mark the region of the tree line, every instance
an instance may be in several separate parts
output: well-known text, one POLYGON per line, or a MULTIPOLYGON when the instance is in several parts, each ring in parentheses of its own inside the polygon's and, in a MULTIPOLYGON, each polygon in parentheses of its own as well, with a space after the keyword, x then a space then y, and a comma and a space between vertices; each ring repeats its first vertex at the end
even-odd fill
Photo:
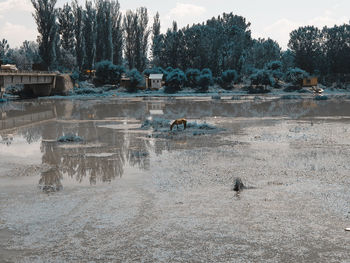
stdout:
POLYGON ((183 28, 178 28, 176 21, 165 33, 161 33, 160 15, 156 14, 151 24, 147 8, 143 7, 122 14, 118 0, 97 0, 93 2, 88 0, 81 6, 77 0, 65 4, 60 8, 56 8, 56 0, 31 0, 34 10, 33 16, 36 22, 38 31, 38 37, 36 42, 25 41, 22 46, 16 49, 11 49, 4 38, 0 43, 0 58, 4 61, 14 62, 21 68, 28 68, 33 64, 39 64, 48 69, 66 71, 94 69, 99 62, 108 61, 115 65, 122 66, 130 70, 135 69, 141 73, 152 68, 175 69, 183 71, 209 69, 214 77, 222 77, 224 72, 235 71, 238 79, 255 74, 259 71, 264 70, 273 62, 280 62, 280 70, 284 73, 291 69, 299 68, 315 75, 336 75, 350 73, 350 24, 319 29, 313 26, 301 27, 290 33, 290 39, 287 50, 283 51, 277 42, 271 39, 253 39, 250 28, 251 24, 243 17, 230 13, 214 17, 200 24, 189 25, 183 28))

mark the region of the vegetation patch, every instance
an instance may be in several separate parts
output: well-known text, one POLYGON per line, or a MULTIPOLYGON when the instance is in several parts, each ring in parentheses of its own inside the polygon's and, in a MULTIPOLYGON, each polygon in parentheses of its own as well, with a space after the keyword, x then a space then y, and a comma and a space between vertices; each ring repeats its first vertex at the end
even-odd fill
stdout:
POLYGON ((328 100, 328 96, 326 96, 322 95, 324 96, 318 95, 316 97, 315 95, 315 100, 321 101, 326 100, 328 100))
POLYGON ((63 136, 62 136, 57 139, 58 142, 63 143, 76 143, 83 142, 84 140, 83 138, 77 135, 73 134, 68 134, 63 136))

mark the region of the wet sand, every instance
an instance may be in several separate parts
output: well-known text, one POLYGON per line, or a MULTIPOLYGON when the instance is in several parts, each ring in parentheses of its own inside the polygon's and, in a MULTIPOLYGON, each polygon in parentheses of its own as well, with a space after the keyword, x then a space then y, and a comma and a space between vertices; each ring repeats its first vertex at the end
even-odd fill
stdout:
POLYGON ((285 101, 268 98, 242 100, 180 99, 141 99, 69 101, 60 100, 19 102, 1 106, 7 117, 1 120, 0 168, 0 262, 349 262, 350 233, 344 230, 350 226, 349 184, 350 156, 350 100, 315 101, 311 99, 285 101), (139 129, 145 120, 161 118, 170 120, 183 117, 201 123, 210 123, 218 128, 216 132, 202 133, 193 130, 169 132, 164 130, 139 129), (68 133, 74 133, 85 139, 84 143, 58 144, 57 138, 68 133), (236 176, 251 188, 238 193, 231 190, 236 176))

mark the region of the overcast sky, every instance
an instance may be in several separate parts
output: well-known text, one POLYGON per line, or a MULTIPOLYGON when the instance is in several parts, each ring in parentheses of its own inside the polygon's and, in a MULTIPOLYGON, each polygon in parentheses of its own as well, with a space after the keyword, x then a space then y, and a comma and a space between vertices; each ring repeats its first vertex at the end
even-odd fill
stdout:
MULTIPOLYGON (((149 13, 152 18, 158 10, 161 18, 162 32, 169 28, 173 20, 177 21, 180 27, 191 24, 205 21, 224 12, 229 13, 229 12, 246 17, 247 21, 251 22, 251 27, 252 33, 255 38, 261 37, 265 38, 269 37, 279 42, 282 47, 286 50, 290 32, 302 25, 315 25, 322 28, 324 25, 331 26, 338 24, 348 23, 350 19, 350 0, 291 0, 287 1, 277 0, 242 0, 238 1, 234 0, 184 0, 174 1, 160 0, 119 0, 122 10, 135 9, 140 6, 144 6, 148 8, 149 13)), ((4 38, 7 39, 12 47, 20 46, 24 40, 36 40, 37 33, 35 23, 32 15, 33 9, 30 0, 0 0, 0 39, 4 38)), ((57 0, 57 7, 62 6, 67 0, 57 0)), ((78 0, 83 4, 86 0, 78 0)))

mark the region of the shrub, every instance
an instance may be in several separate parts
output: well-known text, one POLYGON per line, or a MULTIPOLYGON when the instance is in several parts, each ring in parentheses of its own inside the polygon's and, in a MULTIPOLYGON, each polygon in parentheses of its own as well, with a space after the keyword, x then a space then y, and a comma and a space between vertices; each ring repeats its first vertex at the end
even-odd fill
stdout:
POLYGON ((275 81, 271 74, 268 70, 260 70, 255 73, 251 75, 250 75, 249 79, 250 79, 252 85, 265 85, 274 86, 275 82, 275 81))
POLYGON ((191 68, 186 70, 187 86, 193 88, 197 87, 198 85, 199 77, 201 73, 198 69, 193 69, 191 68))
POLYGON ((127 88, 127 91, 130 92, 134 92, 136 91, 138 86, 142 84, 143 82, 144 81, 142 76, 137 69, 130 70, 127 74, 130 79, 130 84, 127 88))
POLYGON ((163 80, 166 81, 168 75, 173 71, 175 70, 171 67, 167 67, 163 72, 164 76, 163 75, 163 80))
POLYGON ((315 95, 315 100, 319 100, 317 101, 324 100, 328 100, 328 96, 318 95, 316 97, 315 95))
POLYGON ((212 71, 208 68, 206 68, 202 70, 201 73, 203 75, 207 74, 211 76, 212 79, 213 76, 212 71))
POLYGON ((173 70, 175 69, 170 66, 166 68, 165 71, 171 73, 169 72, 175 71, 173 70))
POLYGON ((212 75, 206 74, 201 74, 198 79, 198 84, 200 88, 199 90, 205 92, 207 91, 210 85, 213 81, 212 75))
POLYGON ((82 142, 84 141, 83 138, 77 135, 73 134, 68 134, 63 136, 62 136, 57 139, 57 141, 62 143, 77 142, 82 142))
POLYGON ((271 62, 270 62, 266 64, 265 65, 265 69, 273 71, 281 71, 283 66, 281 61, 273 61, 271 62))
POLYGON ((279 79, 283 77, 283 75, 282 70, 283 66, 282 62, 278 61, 274 61, 267 63, 264 68, 269 71, 274 78, 279 79))
POLYGON ((166 92, 171 93, 179 91, 185 83, 186 81, 186 77, 184 73, 184 72, 179 69, 175 69, 167 75, 166 80, 166 92))
POLYGON ((303 79, 309 77, 309 74, 305 71, 299 68, 292 68, 288 69, 284 77, 285 81, 292 84, 301 86, 302 84, 303 79))
POLYGON ((236 71, 234 70, 226 70, 228 71, 224 71, 221 76, 218 80, 218 84, 223 88, 225 89, 229 89, 231 88, 233 83, 237 80, 238 75, 236 71))
POLYGON ((70 76, 70 77, 74 84, 77 83, 78 79, 79 81, 80 75, 78 71, 74 71, 70 76))
POLYGON ((163 129, 164 129, 168 130, 170 126, 170 120, 165 119, 161 118, 155 118, 151 120, 145 120, 142 125, 141 128, 143 129, 147 129, 152 128, 156 131, 163 129))
POLYGON ((120 83, 120 80, 123 73, 125 73, 125 69, 123 66, 115 65, 112 62, 108 61, 102 61, 96 64, 96 75, 95 82, 97 85, 112 84, 116 85, 120 83))
POLYGON ((165 72, 165 70, 160 67, 155 67, 151 69, 148 69, 144 70, 143 75, 147 76, 148 77, 152 74, 164 74, 165 72))

